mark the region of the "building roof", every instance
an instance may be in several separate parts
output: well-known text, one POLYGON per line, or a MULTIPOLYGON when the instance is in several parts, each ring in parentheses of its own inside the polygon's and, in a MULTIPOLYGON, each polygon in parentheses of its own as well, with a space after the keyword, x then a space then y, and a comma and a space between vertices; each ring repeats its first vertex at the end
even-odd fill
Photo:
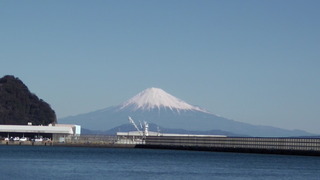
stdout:
POLYGON ((76 125, 70 125, 48 126, 43 126, 25 125, 0 125, 0 132, 4 132, 23 133, 43 133, 62 134, 68 134, 75 135, 76 133, 76 125))
MULTIPOLYGON (((149 131, 148 134, 148 136, 162 136, 171 137, 169 136, 174 137, 178 136, 181 137, 228 137, 224 135, 206 135, 190 134, 179 134, 163 133, 149 131)), ((117 135, 120 136, 142 136, 142 132, 135 131, 131 131, 129 132, 117 132, 117 135)))

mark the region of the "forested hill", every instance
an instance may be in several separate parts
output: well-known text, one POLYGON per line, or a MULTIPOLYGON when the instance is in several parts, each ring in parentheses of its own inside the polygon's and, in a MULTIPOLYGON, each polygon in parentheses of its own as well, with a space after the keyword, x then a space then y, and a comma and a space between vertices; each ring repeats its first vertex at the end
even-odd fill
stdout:
POLYGON ((28 88, 20 79, 10 75, 7 75, 0 79, 0 124, 21 125, 27 125, 28 122, 32 122, 33 125, 47 125, 51 123, 56 123, 57 121, 55 112, 51 108, 49 104, 40 99, 34 94, 29 91, 28 88))

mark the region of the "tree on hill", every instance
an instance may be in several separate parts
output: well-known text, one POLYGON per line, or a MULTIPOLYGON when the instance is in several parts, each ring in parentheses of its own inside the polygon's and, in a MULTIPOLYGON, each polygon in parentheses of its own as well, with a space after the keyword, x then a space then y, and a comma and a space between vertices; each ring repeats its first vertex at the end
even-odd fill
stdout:
POLYGON ((50 105, 41 99, 40 99, 34 94, 29 91, 28 88, 20 79, 10 75, 7 75, 0 79, 0 124, 21 125, 27 125, 28 122, 30 122, 34 125, 47 125, 51 123, 56 123, 57 121, 56 116, 54 110, 51 109, 50 105))

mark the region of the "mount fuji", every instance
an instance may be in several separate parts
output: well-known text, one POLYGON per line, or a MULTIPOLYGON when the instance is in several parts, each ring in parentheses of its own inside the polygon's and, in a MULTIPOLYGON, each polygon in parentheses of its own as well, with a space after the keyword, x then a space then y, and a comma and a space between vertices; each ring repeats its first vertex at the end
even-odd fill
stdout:
POLYGON ((258 126, 240 122, 218 116, 202 108, 191 105, 173 96, 161 89, 157 88, 148 88, 130 99, 119 105, 106 108, 101 110, 59 119, 59 122, 66 123, 78 124, 86 129, 104 131, 128 124, 128 116, 131 116, 134 120, 145 121, 152 124, 166 128, 173 129, 182 129, 190 131, 210 131, 215 130, 221 132, 229 132, 234 134, 251 136, 268 137, 308 136, 314 135, 300 130, 289 130, 268 126, 258 126))

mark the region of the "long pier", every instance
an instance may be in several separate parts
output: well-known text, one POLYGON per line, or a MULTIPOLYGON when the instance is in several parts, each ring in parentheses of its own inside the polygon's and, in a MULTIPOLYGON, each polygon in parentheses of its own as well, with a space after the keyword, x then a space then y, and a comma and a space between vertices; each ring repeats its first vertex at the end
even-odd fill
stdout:
POLYGON ((192 150, 207 151, 230 152, 253 153, 276 154, 301 155, 305 155, 320 156, 320 138, 272 138, 250 137, 203 137, 181 136, 162 137, 160 136, 147 136, 146 139, 145 144, 140 144, 136 146, 141 148, 174 149, 192 150))
POLYGON ((0 141, 0 145, 18 145, 41 146, 62 146, 85 147, 95 147, 118 148, 139 148, 162 149, 191 150, 204 151, 229 152, 250 153, 278 154, 299 155, 320 156, 320 138, 277 138, 247 137, 215 137, 183 136, 146 136, 145 138, 133 136, 116 136, 94 135, 82 135, 71 139, 67 139, 63 142, 55 141, 34 142, 30 141, 21 142, 17 141, 0 141))

